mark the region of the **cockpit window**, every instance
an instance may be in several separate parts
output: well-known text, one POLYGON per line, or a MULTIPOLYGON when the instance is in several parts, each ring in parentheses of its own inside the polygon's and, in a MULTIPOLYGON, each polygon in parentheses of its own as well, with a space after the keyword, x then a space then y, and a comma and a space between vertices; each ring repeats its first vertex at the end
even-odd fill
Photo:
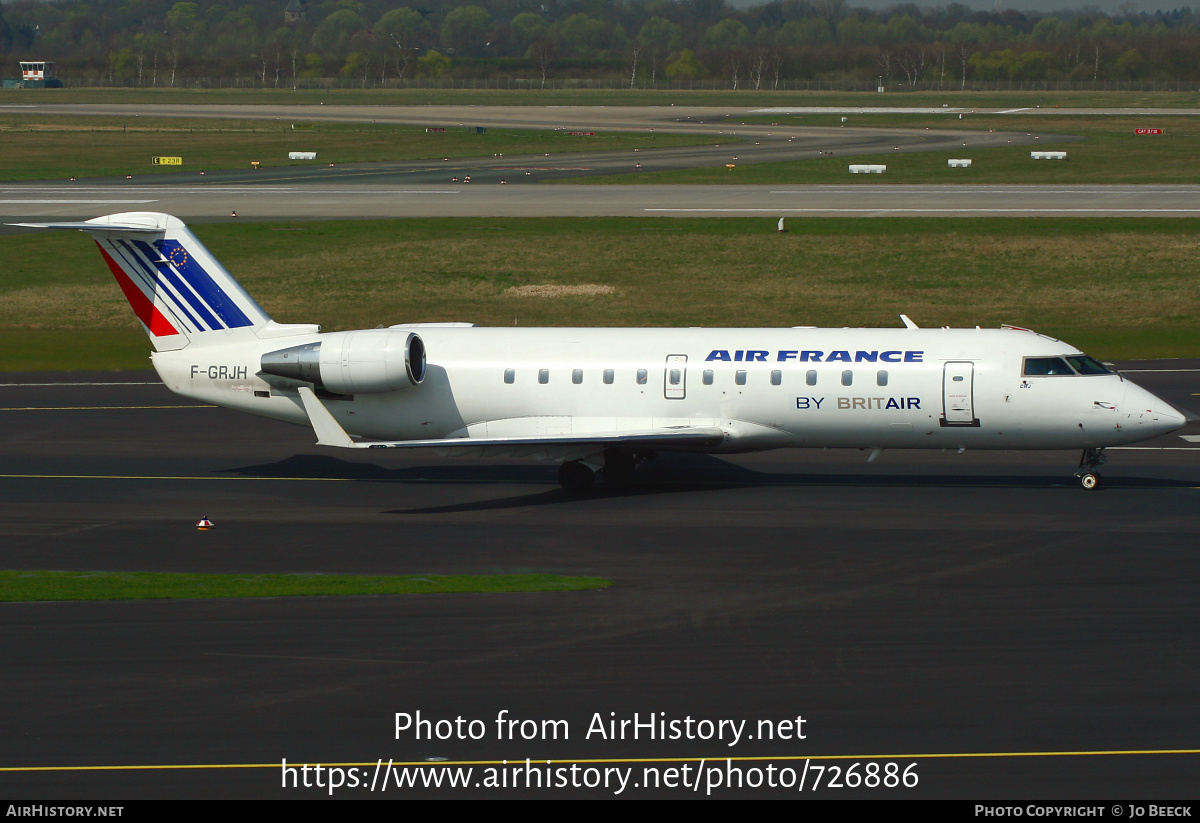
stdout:
POLYGON ((1076 373, 1062 357, 1032 357, 1025 360, 1024 375, 1029 376, 1056 375, 1072 375, 1076 373))
POLYGON ((1113 374, 1111 370, 1091 357, 1084 355, 1078 356, 1069 356, 1065 359, 1082 375, 1104 374, 1113 374))

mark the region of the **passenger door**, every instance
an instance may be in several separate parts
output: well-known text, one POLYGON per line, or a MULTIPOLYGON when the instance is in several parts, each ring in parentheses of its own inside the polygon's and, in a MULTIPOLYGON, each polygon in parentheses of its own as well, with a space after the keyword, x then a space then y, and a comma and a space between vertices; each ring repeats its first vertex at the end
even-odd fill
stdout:
POLYGON ((943 387, 943 416, 941 422, 942 426, 978 426, 979 422, 975 418, 973 407, 973 362, 957 361, 944 364, 943 387))

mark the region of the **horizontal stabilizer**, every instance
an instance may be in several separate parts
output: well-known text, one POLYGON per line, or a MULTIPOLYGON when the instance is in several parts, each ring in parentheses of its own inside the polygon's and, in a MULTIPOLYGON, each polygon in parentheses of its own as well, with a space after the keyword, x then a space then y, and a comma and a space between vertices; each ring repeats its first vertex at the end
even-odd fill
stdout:
POLYGON ((163 228, 156 226, 133 224, 102 224, 87 222, 73 222, 71 223, 11 223, 6 225, 17 227, 49 229, 78 230, 90 232, 141 233, 155 234, 164 232, 163 228))

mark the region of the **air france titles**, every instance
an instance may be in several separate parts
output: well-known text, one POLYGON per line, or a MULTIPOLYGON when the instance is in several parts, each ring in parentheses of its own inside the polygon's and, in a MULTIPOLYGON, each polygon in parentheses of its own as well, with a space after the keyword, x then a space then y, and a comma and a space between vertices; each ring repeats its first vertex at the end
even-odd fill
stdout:
MULTIPOLYGON (((879 350, 863 351, 835 350, 827 353, 822 350, 778 350, 772 362, 785 362, 790 361, 820 363, 842 362, 847 363, 875 362, 890 363, 922 363, 924 351, 879 350)), ((727 350, 712 350, 705 361, 742 362, 770 362, 772 352, 767 350, 736 350, 731 353, 727 350)))

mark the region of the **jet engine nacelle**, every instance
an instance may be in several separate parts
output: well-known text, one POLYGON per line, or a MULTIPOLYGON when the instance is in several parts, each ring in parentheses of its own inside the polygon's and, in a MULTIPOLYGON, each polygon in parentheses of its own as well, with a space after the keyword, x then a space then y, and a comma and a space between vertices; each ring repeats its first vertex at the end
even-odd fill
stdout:
POLYGON ((425 346, 417 334, 404 330, 382 329, 332 333, 323 336, 321 341, 287 348, 263 354, 260 365, 263 373, 306 382, 332 393, 346 395, 388 392, 408 388, 418 384, 424 379, 426 368, 425 346))

